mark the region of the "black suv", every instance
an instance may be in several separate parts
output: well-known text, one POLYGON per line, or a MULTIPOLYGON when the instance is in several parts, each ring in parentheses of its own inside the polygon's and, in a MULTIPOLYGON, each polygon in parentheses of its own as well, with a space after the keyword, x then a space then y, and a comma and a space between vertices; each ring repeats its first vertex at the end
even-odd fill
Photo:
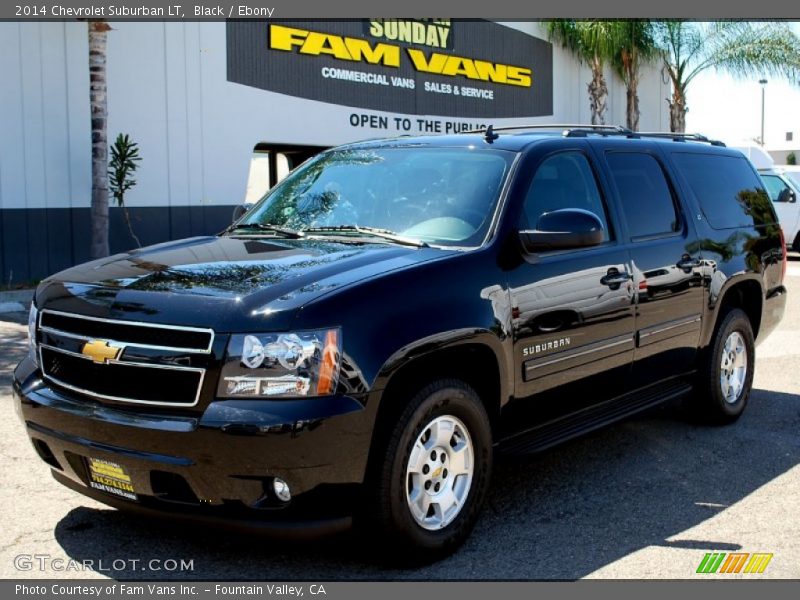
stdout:
POLYGON ((683 398, 707 420, 725 424, 739 418, 747 403, 754 370, 754 344, 774 330, 784 312, 786 247, 769 199, 755 170, 743 155, 699 136, 633 133, 619 128, 552 126, 364 142, 328 150, 300 166, 223 234, 156 245, 72 268, 41 282, 30 317, 30 354, 16 369, 14 387, 19 413, 36 450, 60 483, 102 502, 126 510, 254 530, 306 534, 336 531, 361 518, 392 549, 413 548, 417 557, 439 557, 463 541, 476 521, 489 481, 495 452, 535 452, 668 400, 683 398))

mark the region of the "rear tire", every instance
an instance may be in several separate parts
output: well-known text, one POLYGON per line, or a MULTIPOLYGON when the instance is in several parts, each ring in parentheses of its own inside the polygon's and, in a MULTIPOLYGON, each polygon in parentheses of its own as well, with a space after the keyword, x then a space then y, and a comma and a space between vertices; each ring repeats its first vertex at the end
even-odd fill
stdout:
POLYGON ((698 376, 698 388, 694 402, 697 414, 705 421, 712 424, 727 424, 736 421, 745 410, 751 392, 755 362, 754 337, 751 324, 746 314, 738 308, 733 308, 723 316, 704 358, 698 376))
POLYGON ((427 563, 444 557, 456 550, 468 536, 477 520, 490 480, 492 464, 492 439, 489 419, 480 398, 470 386, 460 380, 442 379, 427 385, 414 396, 401 414, 379 459, 379 470, 373 482, 372 521, 377 527, 373 534, 379 534, 378 545, 396 562, 411 564, 427 563))

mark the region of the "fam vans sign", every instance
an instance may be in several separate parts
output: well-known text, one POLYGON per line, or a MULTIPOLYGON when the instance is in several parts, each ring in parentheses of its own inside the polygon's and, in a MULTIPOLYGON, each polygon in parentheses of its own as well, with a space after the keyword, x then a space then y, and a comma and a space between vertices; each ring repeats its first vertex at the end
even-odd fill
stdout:
POLYGON ((227 76, 230 81, 275 92, 346 106, 408 114, 479 118, 503 118, 552 115, 552 46, 548 42, 489 21, 458 21, 447 19, 372 19, 360 21, 227 21, 227 76))

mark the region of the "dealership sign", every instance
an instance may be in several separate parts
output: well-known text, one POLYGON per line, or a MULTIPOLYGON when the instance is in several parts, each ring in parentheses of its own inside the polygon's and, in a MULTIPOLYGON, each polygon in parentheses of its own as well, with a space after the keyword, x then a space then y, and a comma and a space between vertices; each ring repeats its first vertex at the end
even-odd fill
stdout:
POLYGON ((284 94, 346 106, 408 114, 480 118, 503 118, 552 115, 552 47, 550 43, 510 28, 487 21, 459 21, 447 19, 373 19, 360 21, 227 21, 227 77, 229 81, 284 94))

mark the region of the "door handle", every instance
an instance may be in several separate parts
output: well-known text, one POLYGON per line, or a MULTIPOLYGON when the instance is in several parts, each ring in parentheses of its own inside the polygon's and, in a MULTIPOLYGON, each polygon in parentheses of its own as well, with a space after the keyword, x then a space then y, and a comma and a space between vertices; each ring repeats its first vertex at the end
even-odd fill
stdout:
POLYGON ((684 258, 679 261, 676 266, 681 269, 686 270, 696 268, 701 266, 701 263, 699 259, 691 258, 684 258))
POLYGON ((620 272, 618 269, 613 268, 608 270, 607 275, 603 276, 600 281, 603 285, 612 286, 618 286, 631 280, 632 278, 630 274, 624 271, 620 272))

